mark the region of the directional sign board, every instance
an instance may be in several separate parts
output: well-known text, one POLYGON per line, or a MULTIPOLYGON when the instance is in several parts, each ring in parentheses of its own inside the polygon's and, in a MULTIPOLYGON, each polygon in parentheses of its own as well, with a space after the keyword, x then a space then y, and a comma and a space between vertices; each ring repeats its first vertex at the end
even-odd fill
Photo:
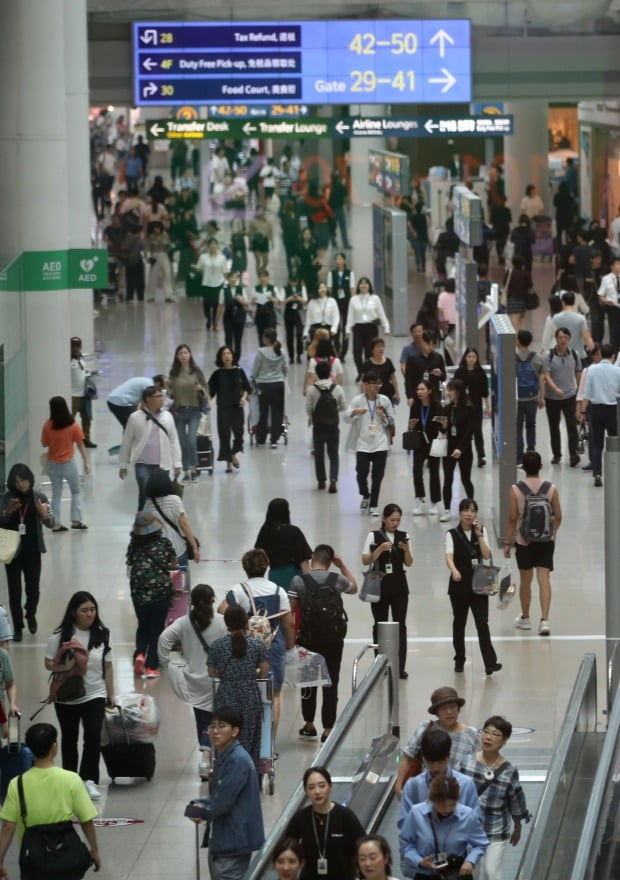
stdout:
POLYGON ((471 98, 471 22, 464 20, 402 20, 271 22, 137 22, 133 24, 135 105, 141 106, 156 105, 273 103, 281 100, 311 104, 469 102, 471 98))
POLYGON ((339 118, 307 117, 296 119, 253 118, 248 120, 226 118, 182 120, 175 119, 146 121, 146 132, 149 139, 156 140, 239 138, 283 138, 294 139, 327 137, 331 138, 386 137, 428 137, 443 138, 454 135, 465 137, 513 134, 513 117, 437 117, 419 116, 406 118, 374 117, 343 117, 339 118))

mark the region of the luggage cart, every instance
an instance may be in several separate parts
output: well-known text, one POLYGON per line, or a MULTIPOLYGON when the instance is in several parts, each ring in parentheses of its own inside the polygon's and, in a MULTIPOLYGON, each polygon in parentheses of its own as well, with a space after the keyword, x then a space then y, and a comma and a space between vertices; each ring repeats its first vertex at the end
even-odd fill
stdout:
MULTIPOLYGON (((275 790, 275 773, 277 757, 275 750, 275 734, 273 704, 273 683, 271 678, 257 679, 263 710, 263 717, 261 727, 261 738, 258 769, 259 784, 262 789, 266 787, 269 795, 273 795, 275 790)), ((203 748, 201 752, 200 769, 200 776, 201 780, 210 784, 214 770, 212 748, 203 748)), ((213 678, 213 701, 219 685, 219 679, 213 678)))
MULTIPOLYGON (((255 382, 251 379, 251 392, 248 399, 249 407, 248 406, 247 429, 249 436, 250 447, 256 443, 256 430, 259 420, 260 415, 259 410, 259 393, 255 382)), ((284 445, 288 445, 288 430, 290 423, 286 413, 283 418, 281 433, 284 443, 284 445)))
POLYGON ((212 476, 214 465, 213 446, 211 436, 210 421, 210 417, 207 415, 207 430, 197 434, 196 439, 197 465, 197 469, 199 473, 205 471, 212 476))

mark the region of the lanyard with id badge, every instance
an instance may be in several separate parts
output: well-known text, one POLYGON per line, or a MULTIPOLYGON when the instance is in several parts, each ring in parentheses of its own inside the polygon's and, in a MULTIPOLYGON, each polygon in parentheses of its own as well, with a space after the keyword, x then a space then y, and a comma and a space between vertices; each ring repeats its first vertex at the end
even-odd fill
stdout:
POLYGON ((29 505, 28 501, 23 509, 20 504, 19 517, 20 521, 18 527, 18 533, 21 537, 26 535, 26 526, 25 522, 24 522, 29 505))
POLYGON ((325 824, 325 830, 323 840, 323 846, 320 845, 317 830, 317 814, 313 812, 313 831, 318 853, 317 864, 317 875, 322 876, 326 876, 328 873, 328 861, 326 857, 326 853, 328 840, 328 833, 330 816, 330 812, 328 812, 325 824))
POLYGON ((454 422, 455 407, 452 405, 450 412, 450 436, 455 439, 457 435, 457 428, 454 422))
POLYGON ((368 408, 370 419, 370 423, 368 426, 369 431, 373 432, 377 432, 377 425, 375 420, 376 414, 377 403, 377 399, 374 400, 374 407, 371 407, 371 402, 366 395, 366 400, 368 408))

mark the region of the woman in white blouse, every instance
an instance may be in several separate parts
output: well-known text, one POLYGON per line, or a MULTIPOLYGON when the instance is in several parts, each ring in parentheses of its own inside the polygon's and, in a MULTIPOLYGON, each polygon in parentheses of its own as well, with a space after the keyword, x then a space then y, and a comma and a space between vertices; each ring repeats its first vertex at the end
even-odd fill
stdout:
POLYGON ((390 334, 390 326, 382 304, 380 298, 374 293, 371 281, 365 276, 359 279, 355 295, 350 299, 346 328, 347 335, 352 332, 353 338, 353 354, 358 373, 356 381, 359 381, 363 362, 370 357, 369 343, 378 336, 378 325, 382 327, 384 334, 390 334))
POLYGON ((203 310, 206 321, 206 329, 210 330, 213 325, 214 332, 219 329, 217 323, 217 312, 220 292, 225 283, 225 277, 228 267, 227 258, 220 252, 218 240, 211 236, 207 242, 207 252, 201 255, 196 265, 192 267, 202 273, 201 290, 203 301, 203 310))
POLYGON ((531 219, 545 213, 543 201, 537 192, 535 185, 529 184, 525 190, 525 194, 521 201, 520 208, 520 213, 525 214, 531 219))
POLYGON ((337 332, 340 320, 340 312, 336 300, 332 297, 328 295, 328 287, 324 282, 320 282, 317 292, 318 296, 308 301, 304 331, 304 336, 308 339, 313 338, 315 330, 320 327, 324 327, 330 331, 330 336, 334 337, 337 332))

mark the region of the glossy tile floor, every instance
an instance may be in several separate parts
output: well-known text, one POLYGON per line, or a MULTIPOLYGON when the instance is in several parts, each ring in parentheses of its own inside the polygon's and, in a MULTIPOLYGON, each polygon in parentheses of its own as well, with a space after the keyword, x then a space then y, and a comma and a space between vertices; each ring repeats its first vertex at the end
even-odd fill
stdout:
MULTIPOLYGON (((176 304, 110 304, 96 320, 100 397, 95 403, 93 473, 84 483, 84 515, 89 531, 48 536, 44 560, 38 633, 12 648, 23 718, 27 718, 47 691, 43 661, 46 638, 59 623, 67 598, 78 588, 90 589, 98 599, 104 621, 111 628, 117 694, 144 689, 156 697, 163 716, 157 746, 157 770, 153 781, 110 786, 102 763, 102 799, 98 803, 102 817, 139 819, 141 823, 102 827, 98 831, 103 861, 102 880, 151 880, 194 877, 194 829, 182 815, 185 803, 200 792, 192 711, 174 697, 165 678, 144 684, 133 679, 131 661, 135 621, 123 562, 137 497, 134 479, 118 480, 117 461, 106 450, 120 441, 120 429, 104 404, 108 392, 127 377, 167 372, 177 343, 190 344, 197 362, 208 374, 222 338, 205 332, 200 303, 182 299, 176 304)), ((544 764, 555 741, 581 657, 587 651, 597 652, 602 697, 604 655, 603 493, 592 488, 590 476, 564 465, 551 467, 545 415, 539 418, 539 446, 549 475, 559 488, 564 514, 554 572, 550 639, 513 630, 517 601, 506 611, 491 611, 491 627, 503 671, 486 679, 470 620, 467 664, 463 676, 452 673, 451 621, 443 549, 444 525, 429 517, 410 517, 413 495, 410 460, 397 444, 390 456, 379 503, 398 502, 406 512, 404 523, 411 536, 415 561, 409 575, 408 648, 409 681, 400 684, 403 737, 425 717, 431 691, 441 685, 454 685, 467 701, 462 718, 479 726, 490 713, 504 713, 521 732, 512 737, 511 752, 525 773, 544 764)), ((207 560, 191 568, 192 583, 209 582, 220 595, 241 576, 240 557, 253 544, 269 500, 279 495, 290 499, 293 521, 303 529, 311 545, 329 541, 356 574, 361 572, 361 547, 374 521, 360 515, 352 457, 342 452, 338 495, 317 492, 301 396, 302 366, 291 367, 286 409, 290 420, 289 442, 275 450, 246 446, 239 471, 228 476, 217 462, 214 474, 187 488, 184 499, 193 528, 200 538, 207 560)), ((286 688, 277 746, 279 754, 275 795, 263 797, 265 824, 269 828, 315 753, 315 746, 297 740, 301 719, 298 694, 286 688)), ((350 622, 341 678, 341 704, 349 697, 351 661, 370 637, 371 617, 368 607, 353 597, 346 599, 350 622)), ((490 524, 494 469, 491 463, 473 474, 482 519, 490 524)), ((412 275, 410 316, 414 317, 426 285, 424 279, 412 275)), ((243 365, 249 370, 256 347, 256 333, 252 328, 245 335, 243 365)), ((536 267, 536 285, 543 294, 551 284, 548 267, 536 267)), ((348 399, 355 393, 355 367, 347 361, 345 391, 348 399)), ((388 353, 397 364, 404 338, 389 337, 388 353)), ((15 845, 7 861, 10 876, 17 876, 15 845)), ((408 415, 402 405, 398 408, 398 437, 408 415)), ((54 722, 54 710, 47 708, 38 718, 54 722)), ((543 317, 535 316, 534 335, 539 339, 543 317)), ((485 425, 487 450, 490 454, 489 425, 485 425)), ((209 874, 203 858, 203 877, 209 874)))

